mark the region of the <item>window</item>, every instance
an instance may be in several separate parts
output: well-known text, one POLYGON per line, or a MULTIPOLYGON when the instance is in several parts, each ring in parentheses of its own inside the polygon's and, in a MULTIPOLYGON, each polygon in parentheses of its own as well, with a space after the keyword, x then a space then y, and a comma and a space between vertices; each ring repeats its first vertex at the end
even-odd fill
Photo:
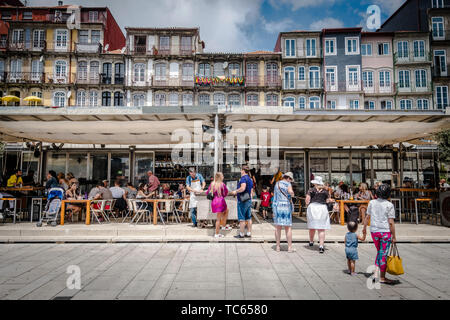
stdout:
POLYGON ((438 76, 446 76, 447 74, 446 55, 446 50, 435 50, 434 53, 434 59, 436 74, 438 76))
POLYGON ((414 50, 414 57, 417 58, 424 58, 425 56, 425 41, 421 40, 419 40, 413 42, 414 50))
POLYGON ((20 59, 12 59, 10 63, 11 68, 10 66, 11 79, 20 79, 22 76, 22 60, 20 59))
POLYGON ((285 39, 285 56, 288 57, 295 57, 295 51, 296 47, 295 43, 295 39, 285 39))
POLYGON ((144 82, 145 80, 145 67, 146 67, 144 63, 136 63, 134 66, 134 82, 144 82))
POLYGON ((114 93, 114 106, 124 106, 124 94, 122 92, 118 92, 118 91, 114 93))
POLYGON ((210 104, 210 95, 208 94, 200 94, 199 97, 199 105, 202 106, 209 106, 210 104))
POLYGON ((68 38, 68 30, 56 30, 56 39, 55 48, 58 49, 65 49, 67 48, 68 38))
POLYGON ((373 78, 373 71, 363 71, 362 76, 363 80, 363 84, 364 88, 372 88, 374 87, 373 78))
POLYGON ((408 99, 404 99, 400 100, 400 109, 403 110, 411 110, 412 108, 412 100, 408 99))
POLYGON ((298 69, 298 80, 300 81, 304 81, 305 79, 305 68, 304 66, 300 66, 298 69))
POLYGON ((20 44, 24 43, 24 30, 20 29, 14 29, 12 35, 12 43, 15 44, 20 44))
POLYGON ((364 109, 367 110, 375 110, 375 102, 373 101, 365 101, 364 105, 364 109))
POLYGON ((169 96, 169 106, 178 106, 179 104, 178 98, 178 94, 176 93, 170 93, 169 96))
POLYGON ((247 97, 247 105, 250 106, 258 106, 258 95, 256 94, 248 94, 247 97))
POLYGON ((350 100, 350 109, 359 109, 359 100, 350 100))
POLYGON ((192 63, 186 63, 182 65, 182 79, 186 81, 190 81, 193 80, 193 76, 194 68, 192 63))
POLYGON ((83 90, 77 92, 77 106, 84 107, 86 106, 86 92, 83 90))
POLYGON ((295 98, 291 97, 286 97, 288 98, 285 98, 283 102, 283 106, 287 107, 291 107, 294 108, 295 106, 295 98))
POLYGON ((89 22, 97 22, 98 20, 98 11, 89 11, 89 22))
POLYGON ((384 100, 382 101, 381 102, 381 109, 384 110, 392 110, 392 101, 388 100, 384 100))
POLYGON ((278 95, 274 94, 267 94, 266 97, 266 106, 277 106, 278 104, 278 95))
POLYGON ((252 84, 254 85, 258 83, 258 64, 256 63, 247 63, 247 70, 246 79, 247 83, 252 84))
POLYGON ((327 101, 327 109, 336 109, 336 101, 334 100, 331 100, 327 101))
POLYGON ((162 36, 158 39, 160 40, 159 45, 159 49, 162 51, 169 51, 170 49, 170 38, 167 36, 162 36))
POLYGON ((79 30, 79 43, 82 44, 88 44, 89 42, 89 31, 87 30, 79 30))
POLYGON ((93 90, 91 92, 90 90, 89 97, 89 102, 90 106, 96 106, 94 107, 98 106, 98 92, 93 90))
POLYGON ((348 90, 358 90, 359 88, 359 66, 357 67, 353 67, 347 66, 347 86, 348 90))
POLYGON ((43 62, 37 59, 33 60, 32 61, 32 65, 31 72, 32 70, 31 76, 31 80, 36 81, 40 81, 42 80, 43 72, 43 62))
POLYGON ((137 94, 133 95, 133 106, 138 107, 144 106, 145 102, 145 95, 143 94, 137 94))
POLYGON ((372 56, 372 44, 370 43, 366 43, 368 44, 361 44, 361 55, 364 56, 372 56))
POLYGON ((427 86, 427 79, 426 70, 415 70, 416 86, 418 88, 426 88, 427 86))
POLYGON ((306 56, 309 57, 315 57, 316 55, 316 39, 307 39, 306 42, 306 56))
POLYGON ((330 91, 336 91, 337 89, 337 84, 336 79, 337 79, 336 75, 337 67, 326 67, 326 82, 327 90, 330 91))
POLYGON ((85 61, 80 61, 78 64, 78 80, 82 80, 83 81, 87 80, 88 68, 87 62, 85 61))
POLYGON ((34 30, 33 33, 33 47, 36 48, 40 48, 40 49, 44 48, 45 42, 45 38, 46 40, 45 34, 46 34, 44 30, 34 30))
POLYGON ((93 44, 97 44, 101 43, 101 31, 99 30, 92 30, 91 33, 91 43, 93 44))
POLYGON ((53 98, 53 102, 54 106, 59 107, 65 107, 66 103, 66 93, 64 92, 55 92, 53 98))
POLYGON ((32 20, 32 11, 24 11, 23 14, 23 19, 26 20, 32 20))
POLYGON ((267 80, 266 78, 267 83, 278 83, 279 78, 278 71, 278 65, 275 63, 268 63, 266 66, 266 72, 267 80))
POLYGON ((229 75, 231 77, 236 77, 240 76, 240 65, 237 63, 231 63, 228 65, 229 75))
POLYGON ((99 62, 97 61, 91 61, 90 64, 90 70, 89 75, 90 73, 90 78, 94 83, 94 81, 98 81, 99 77, 99 62))
POLYGON ((398 57, 399 58, 401 59, 408 58, 409 54, 408 50, 408 42, 406 41, 400 41, 397 43, 398 57))
POLYGON ((186 93, 188 94, 183 94, 182 97, 182 105, 185 106, 192 106, 193 104, 193 95, 190 93, 186 93))
POLYGON ((191 37, 181 37, 181 52, 185 54, 191 54, 192 52, 192 48, 191 42, 192 44, 191 37))
POLYGON ((221 93, 215 93, 213 97, 213 101, 214 105, 218 106, 222 106, 225 105, 225 95, 221 93))
POLYGON ((3 11, 2 12, 2 19, 11 19, 11 11, 7 10, 3 11))
POLYGON ((389 55, 389 43, 379 43, 378 46, 378 55, 389 55))
POLYGON ((169 74, 170 78, 178 78, 179 76, 179 64, 177 62, 173 62, 169 64, 169 74))
POLYGON ((159 63, 155 65, 155 77, 157 81, 166 80, 166 64, 164 63, 159 63))
POLYGON ((355 37, 356 38, 345 38, 346 42, 346 49, 345 54, 348 55, 352 55, 359 54, 359 38, 355 37))
POLYGON ((444 3, 443 5, 444 0, 432 0, 432 8, 444 8, 444 3))
POLYGON ((448 105, 448 87, 446 86, 437 86, 436 89, 436 99, 437 105, 436 103, 437 109, 445 109, 448 105))
POLYGON ((325 55, 336 55, 336 39, 325 39, 325 55))
POLYGON ((163 93, 158 93, 156 94, 155 95, 155 106, 165 106, 166 104, 166 95, 163 93))
POLYGON ((432 33, 433 39, 444 39, 444 21, 442 17, 433 17, 432 20, 432 33))
POLYGON ((111 92, 105 91, 106 92, 102 92, 102 106, 111 106, 111 92))
POLYGON ((417 109, 422 110, 427 110, 429 109, 429 105, 427 104, 429 103, 428 99, 418 99, 417 102, 417 109))
POLYGON ((309 105, 310 109, 319 109, 320 107, 320 98, 318 97, 310 97, 309 101, 309 105))
POLYGON ((220 76, 224 76, 225 75, 224 70, 223 64, 222 62, 218 62, 214 64, 214 77, 220 76))
POLYGON ((388 88, 391 86, 390 77, 390 72, 388 71, 380 71, 379 73, 379 77, 380 87, 383 88, 388 88))
POLYGON ((66 79, 67 71, 67 62, 65 61, 56 61, 55 66, 55 76, 56 80, 64 80, 66 79))
POLYGON ((241 102, 240 104, 240 95, 238 94, 230 94, 228 97, 228 102, 230 106, 240 106, 241 102))
POLYGON ((283 88, 286 89, 294 89, 295 87, 295 79, 294 77, 295 71, 294 67, 285 67, 284 70, 284 84, 283 88))
POLYGON ((210 69, 210 65, 206 63, 203 63, 199 64, 199 70, 198 75, 201 77, 210 77, 211 75, 210 69))
POLYGON ((320 88, 320 68, 318 67, 310 67, 309 70, 309 87, 315 89, 320 88))
POLYGON ((302 96, 303 97, 299 97, 299 109, 305 109, 306 107, 306 98, 302 96))
POLYGON ((399 87, 402 88, 410 88, 410 71, 408 70, 402 70, 400 71, 399 72, 399 87))

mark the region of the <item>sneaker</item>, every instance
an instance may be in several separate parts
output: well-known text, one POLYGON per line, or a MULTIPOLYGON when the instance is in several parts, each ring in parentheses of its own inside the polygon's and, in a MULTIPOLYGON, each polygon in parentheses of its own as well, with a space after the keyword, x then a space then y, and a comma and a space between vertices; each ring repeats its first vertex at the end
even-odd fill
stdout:
POLYGON ((324 248, 323 247, 319 247, 319 253, 322 253, 320 254, 324 253, 324 248))
POLYGON ((314 242, 309 242, 309 246, 312 247, 314 244, 314 242))
POLYGON ((216 234, 215 233, 214 238, 222 238, 225 236, 222 234, 216 234))
POLYGON ((234 237, 234 238, 241 239, 245 238, 246 237, 239 234, 235 236, 234 237))
POLYGON ((249 233, 247 233, 247 235, 246 233, 244 237, 247 238, 251 238, 251 234, 249 233))

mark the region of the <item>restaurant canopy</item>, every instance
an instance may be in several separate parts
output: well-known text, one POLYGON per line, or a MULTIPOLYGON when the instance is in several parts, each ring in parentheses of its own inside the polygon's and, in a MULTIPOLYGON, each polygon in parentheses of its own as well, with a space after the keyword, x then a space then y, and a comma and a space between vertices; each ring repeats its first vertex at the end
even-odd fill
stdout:
POLYGON ((193 135, 195 120, 202 121, 202 125, 213 127, 216 114, 221 128, 231 125, 233 130, 246 130, 273 129, 279 131, 279 147, 297 147, 301 148, 378 145, 412 141, 430 136, 441 129, 450 129, 450 112, 436 111, 313 110, 293 111, 292 108, 278 107, 235 107, 230 111, 224 108, 192 106, 188 107, 91 107, 71 107, 54 109, 42 107, 31 108, 21 107, 1 107, 0 112, 0 140, 7 142, 40 141, 52 143, 142 145, 173 144, 172 135, 175 130, 182 129, 193 135))

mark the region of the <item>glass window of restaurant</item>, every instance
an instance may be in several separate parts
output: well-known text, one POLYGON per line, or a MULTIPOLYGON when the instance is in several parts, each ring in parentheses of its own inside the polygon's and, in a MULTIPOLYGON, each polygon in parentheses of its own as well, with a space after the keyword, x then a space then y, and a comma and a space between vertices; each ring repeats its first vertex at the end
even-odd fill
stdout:
POLYGON ((425 152, 419 151, 418 154, 419 181, 419 187, 427 189, 430 188, 435 188, 436 184, 435 172, 434 167, 434 156, 433 152, 425 152))
POLYGON ((402 157, 402 183, 403 187, 417 187, 418 178, 417 157, 417 153, 415 152, 406 152, 402 157))
POLYGON ((87 169, 88 157, 87 153, 70 153, 69 156, 67 173, 70 172, 79 180, 80 179, 87 179, 87 169))
POLYGON ((120 180, 122 184, 126 184, 129 180, 130 176, 130 160, 129 153, 127 152, 125 153, 111 153, 110 164, 110 185, 112 185, 115 180, 120 180))
POLYGON ((52 170, 56 172, 57 174, 61 172, 66 173, 66 168, 67 154, 64 152, 49 152, 47 157, 46 170, 46 171, 44 175, 45 179, 48 172, 48 171, 52 170))
POLYGON ((351 151, 352 171, 352 184, 357 186, 362 182, 366 183, 370 188, 373 184, 372 176, 371 153, 368 151, 351 151))
POLYGON ((342 181, 349 186, 351 182, 350 173, 350 161, 349 157, 350 155, 348 151, 343 152, 331 152, 331 176, 330 185, 334 186, 338 185, 340 181, 342 181))
POLYGON ((324 182, 329 182, 330 180, 329 169, 329 152, 327 151, 312 151, 314 152, 310 152, 309 156, 310 160, 310 180, 312 180, 317 176, 321 176, 324 182))
POLYGON ((141 183, 147 183, 148 179, 147 172, 150 170, 154 172, 154 156, 155 156, 154 152, 136 152, 134 159, 134 185, 138 185, 141 183))
POLYGON ((34 171, 34 175, 35 181, 38 174, 39 162, 40 157, 35 157, 33 152, 23 152, 22 161, 22 171, 24 176, 28 174, 29 171, 34 171))
POLYGON ((108 153, 92 153, 90 154, 89 163, 89 176, 90 180, 97 182, 105 180, 109 179, 108 178, 108 153))
POLYGON ((305 195, 305 156, 303 152, 285 152, 285 162, 286 168, 285 172, 289 171, 293 173, 294 177, 293 189, 296 195, 305 195))
POLYGON ((393 166, 392 157, 392 153, 385 152, 381 153, 375 152, 373 154, 373 164, 374 178, 374 182, 384 182, 388 183, 392 180, 393 166))

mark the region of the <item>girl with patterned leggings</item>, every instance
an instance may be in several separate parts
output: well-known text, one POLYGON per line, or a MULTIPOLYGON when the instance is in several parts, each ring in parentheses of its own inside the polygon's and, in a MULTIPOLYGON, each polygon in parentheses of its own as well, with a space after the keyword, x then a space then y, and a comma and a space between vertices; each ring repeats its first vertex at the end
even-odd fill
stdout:
POLYGON ((391 243, 396 241, 395 232, 395 226, 394 222, 395 216, 395 212, 393 204, 387 200, 390 196, 391 190, 387 184, 382 184, 376 191, 377 199, 369 202, 367 213, 364 221, 363 236, 367 233, 366 229, 370 218, 371 225, 370 230, 373 241, 377 250, 377 253, 375 261, 375 265, 379 268, 380 274, 380 283, 391 284, 395 282, 385 277, 386 271, 386 266, 387 257, 391 243))

